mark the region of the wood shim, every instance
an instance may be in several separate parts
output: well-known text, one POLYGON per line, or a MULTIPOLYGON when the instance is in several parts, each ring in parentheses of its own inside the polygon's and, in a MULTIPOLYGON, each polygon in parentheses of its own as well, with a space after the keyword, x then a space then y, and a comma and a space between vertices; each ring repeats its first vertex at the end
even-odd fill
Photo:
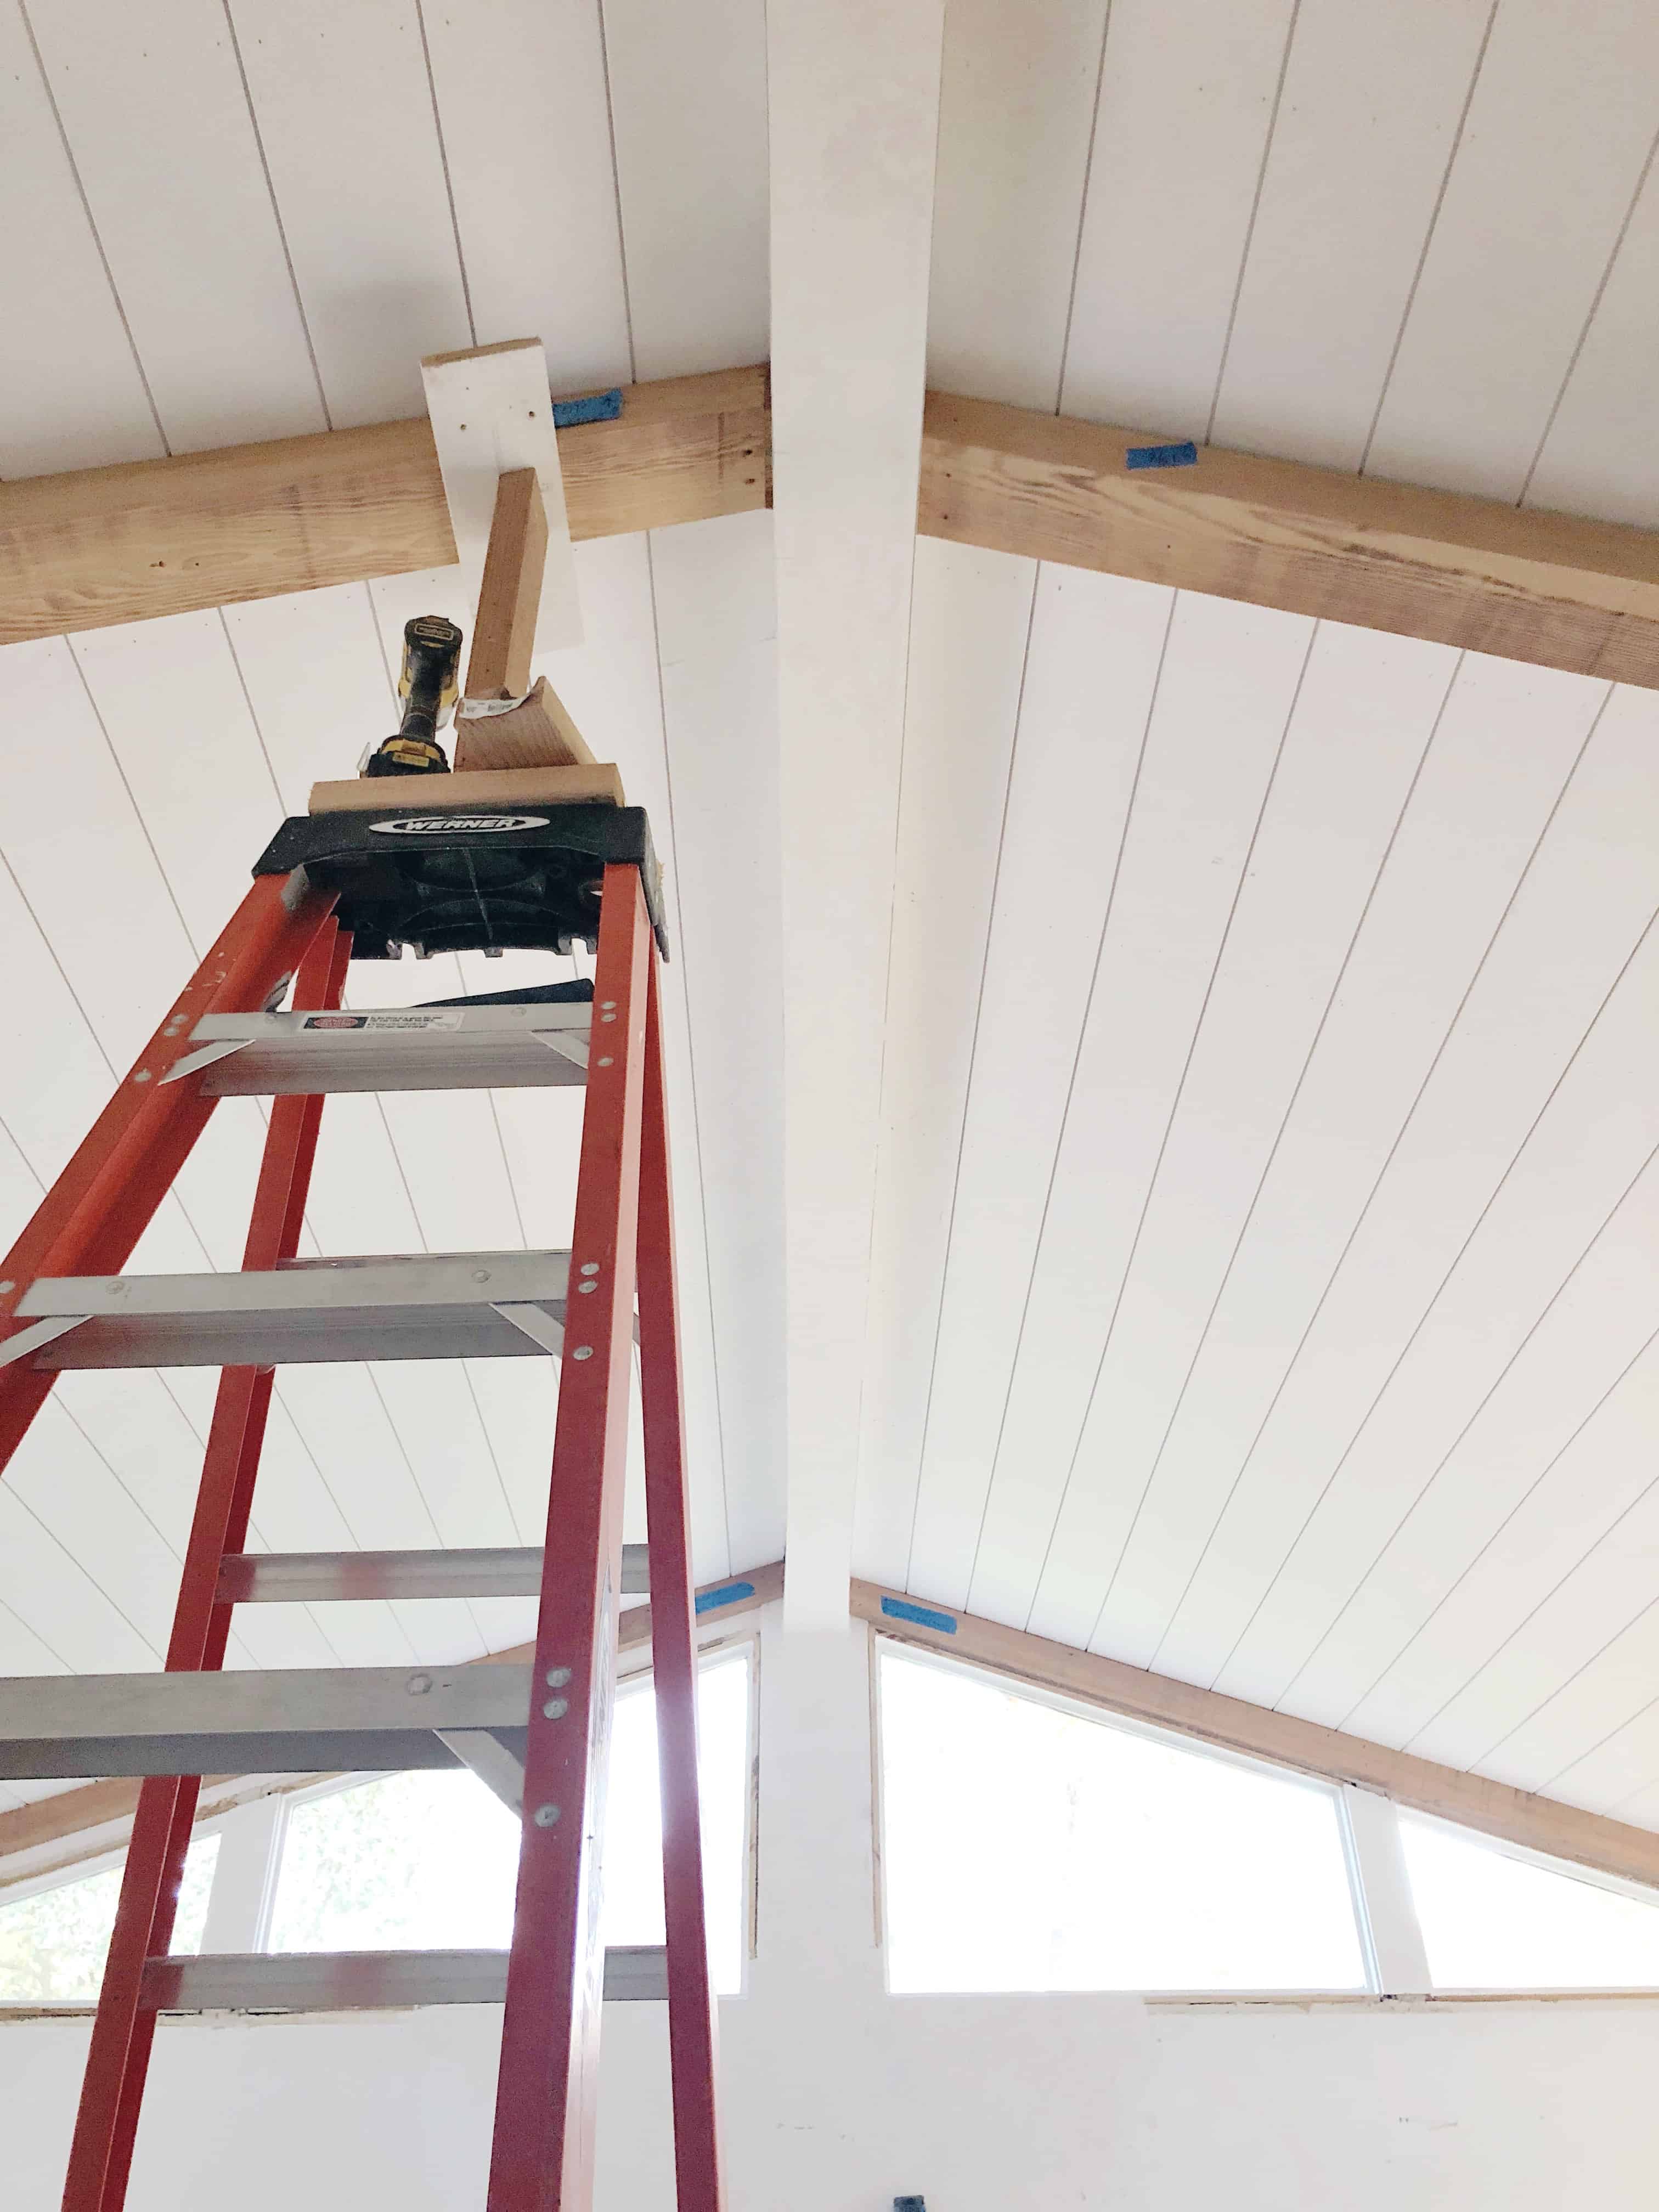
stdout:
POLYGON ((455 725, 454 767, 456 771, 532 769, 547 766, 592 766, 594 757, 562 702, 544 678, 539 678, 519 706, 506 713, 473 718, 466 716, 465 700, 455 725))
POLYGON ((1328 1780, 1352 1784, 1480 1832, 1640 1883, 1659 1887, 1659 1833, 1409 1755, 1323 1726, 960 1612, 931 1605, 857 1579, 852 1584, 851 1613, 890 1637, 1202 1741, 1328 1780), (937 1628, 915 1617, 919 1612, 950 1620, 953 1629, 937 1628))

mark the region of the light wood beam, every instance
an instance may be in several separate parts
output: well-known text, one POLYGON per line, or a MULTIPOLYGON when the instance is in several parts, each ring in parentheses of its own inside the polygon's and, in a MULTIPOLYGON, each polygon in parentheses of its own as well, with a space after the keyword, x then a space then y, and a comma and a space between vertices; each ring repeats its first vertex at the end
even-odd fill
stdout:
POLYGON ((472 636, 465 690, 469 699, 521 698, 528 692, 548 541, 547 517, 534 469, 524 468, 504 472, 500 477, 472 636))
POLYGON ((881 1586, 854 1580, 851 1612, 884 1635, 1173 1732, 1325 1779, 1358 1784, 1411 1809, 1436 1815, 1492 1837, 1640 1883, 1659 1886, 1659 1833, 1412 1756, 1326 1727, 951 1609, 933 1607, 881 1586), (884 1610, 884 1601, 933 1613, 955 1625, 949 1630, 884 1610))
MULTIPOLYGON (((426 417, 0 484, 0 644, 452 564, 456 556, 430 426, 426 417)), ((761 366, 628 387, 619 418, 562 430, 558 441, 573 538, 629 533, 769 504, 768 372, 761 366)))

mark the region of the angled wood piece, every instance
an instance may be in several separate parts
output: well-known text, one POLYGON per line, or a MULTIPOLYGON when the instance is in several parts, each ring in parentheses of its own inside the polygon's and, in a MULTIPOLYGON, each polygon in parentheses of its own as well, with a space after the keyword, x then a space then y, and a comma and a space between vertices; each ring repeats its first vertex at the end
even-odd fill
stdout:
POLYGON ((549 538, 548 520, 535 470, 526 467, 501 473, 498 481, 467 669, 465 696, 472 699, 521 698, 528 691, 549 538))
POLYGON ((538 678, 520 705, 503 714, 474 717, 466 714, 465 699, 455 727, 454 764, 456 770, 501 770, 595 765, 595 757, 565 707, 544 679, 538 678))

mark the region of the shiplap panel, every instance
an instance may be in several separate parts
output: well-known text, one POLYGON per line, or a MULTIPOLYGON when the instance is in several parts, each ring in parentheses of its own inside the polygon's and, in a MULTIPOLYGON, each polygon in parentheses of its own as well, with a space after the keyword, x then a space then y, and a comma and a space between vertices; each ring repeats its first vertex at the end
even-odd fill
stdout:
POLYGON ((1292 0, 1113 0, 1061 398, 1063 412, 1199 439, 1206 436, 1249 229, 1251 215, 1295 10, 1292 0))
POLYGON ((1180 1398, 1401 818, 1456 659, 1450 650, 1326 624, 1316 634, 1170 1126, 1081 1435, 1031 1625, 1037 1632, 1146 1662, 1168 1617, 1147 1597, 1125 1553, 1180 1398))
POLYGON ((1553 0, 1504 0, 1498 11, 1367 459, 1368 473, 1511 499, 1519 497, 1639 182, 1655 135, 1652 87, 1659 67, 1659 15, 1643 0, 1610 0, 1591 11, 1562 9, 1553 0))
POLYGON ((631 373, 600 10, 594 0, 472 0, 465 9, 425 9, 424 25, 472 317, 481 344, 535 335, 544 345, 554 390, 562 392, 624 383, 631 373), (535 112, 536 129, 512 128, 506 119, 520 110, 535 112))
POLYGON ((1035 409, 1057 404, 1107 13, 1107 0, 1070 0, 1035 10, 1021 0, 954 0, 947 9, 943 61, 928 334, 928 382, 937 387, 1035 409))
POLYGON ((972 1587, 975 1609, 1023 1625, 1033 1599, 1092 1384, 1308 651, 1313 624, 1217 600, 1186 597, 1177 601, 1070 1095, 972 1587))
MULTIPOLYGON (((718 1365, 726 1522, 733 1566, 757 1565, 781 1550, 785 1452, 783 1231, 781 852, 777 774, 776 647, 770 515, 756 513, 654 533, 652 552, 666 746, 664 799, 670 811, 695 1107, 714 1346, 718 1365)), ((682 1113, 688 1103, 683 1087, 669 1110, 682 1113)))
MULTIPOLYGON (((1307 1624, 1297 1601, 1268 1595, 1306 1519, 1650 920, 1659 882, 1650 827, 1653 726, 1659 703, 1627 691, 1614 695, 1599 720, 1526 876, 1243 1474, 1202 1570, 1191 1586, 1164 1653, 1180 1649, 1180 1673, 1218 1670, 1227 1690, 1272 1701, 1307 1655, 1307 1624)), ((1601 694, 1587 684, 1577 711, 1590 722, 1601 694)))
POLYGON ((1322 1297, 1570 773, 1583 732, 1562 678, 1473 655, 1463 659, 1270 1165, 1170 1431, 1121 1574, 1148 1619, 1167 1627, 1322 1297))
MULTIPOLYGON (((1006 555, 921 540, 915 567, 902 788, 860 1426, 857 1553, 897 1565, 902 1587, 915 1532, 925 1556, 934 1524, 970 1507, 926 1471, 940 1303, 958 1178, 959 1150, 982 1004, 986 956, 1036 580, 1036 564, 1006 555)), ((947 1420, 954 1407, 941 1395, 936 1416, 947 1420)))
POLYGON ((1481 1770, 1522 1788, 1559 1791, 1571 1800, 1616 1801, 1652 1779, 1657 1766, 1651 1715, 1659 1674, 1659 1603, 1652 1599, 1652 1548, 1637 1561, 1622 1556, 1613 1571, 1585 1577, 1585 1587, 1573 1592, 1581 1603, 1598 1585, 1609 1607, 1597 1625, 1593 1644, 1582 1666, 1480 1760, 1481 1770), (1646 1569, 1646 1604, 1633 1617, 1628 1592, 1633 1566, 1646 1569), (1628 1763, 1646 1738, 1646 1752, 1634 1765, 1628 1763), (1629 1624, 1609 1634, 1615 1620, 1629 1624), (1625 1729, 1632 1732, 1621 1746, 1618 1736, 1625 1729), (1647 1716, 1648 1726, 1631 1728, 1647 1716))
POLYGON ((20 9, 0 12, 0 139, 7 155, 0 168, 0 226, 6 239, 9 296, 27 309, 11 319, 7 343, 0 350, 0 475, 7 478, 156 457, 164 447, 20 9))
POLYGON ((1380 8, 1365 0, 1302 0, 1211 432, 1215 443, 1352 470, 1363 456, 1492 9, 1493 0, 1401 0, 1380 8))
MULTIPOLYGON (((26 1210, 32 1212, 43 1187, 59 1171, 114 1088, 114 1073, 77 1004, 8 866, 0 865, 0 940, 6 951, 0 970, 0 1001, 8 1046, 0 1055, 0 1117, 38 1183, 26 1210)), ((0 854, 7 842, 5 823, 0 821, 0 854)))
MULTIPOLYGON (((872 1511, 860 1572, 891 1558, 886 1582, 960 1595, 970 1577, 1081 1034, 1172 609, 1172 594, 1156 587, 1049 567, 1039 573, 1006 805, 937 1339, 916 1331, 918 1352, 933 1356, 921 1503, 910 1546, 915 1454, 904 1471, 902 1519, 883 1544, 872 1511)), ((914 1327, 901 1312, 895 1322, 908 1340, 914 1327)))
POLYGON ((1651 932, 1563 1078, 1354 1445, 1303 1540, 1296 1571, 1317 1594, 1306 1608, 1310 1622, 1348 1597, 1288 1690, 1297 1711, 1338 1723, 1364 1695, 1423 1617, 1659 1325, 1659 1179, 1645 1174, 1659 1145, 1659 931, 1651 932))
MULTIPOLYGON (((0 1485, 0 1601, 56 1662, 46 1671, 141 1671, 157 1666, 159 1656, 120 1608, 100 1590, 88 1572, 43 1523, 14 1478, 26 1457, 33 1458, 42 1449, 34 1437, 26 1439, 0 1485)), ((26 1659, 17 1672, 37 1671, 26 1659)))
POLYGON ((767 27, 763 0, 711 0, 695 9, 664 9, 653 0, 607 0, 604 17, 635 375, 650 380, 765 360, 769 352, 767 27))
POLYGON ((1385 1682, 1375 1703, 1380 1714, 1416 1724, 1407 1739, 1414 1753, 1465 1763, 1486 1758, 1654 1603, 1654 1561, 1659 1551, 1659 1498, 1652 1481, 1651 1443, 1659 1402, 1659 1354, 1649 1347, 1590 1416, 1425 1634, 1421 1675, 1410 1672, 1414 1649, 1397 1670, 1407 1689, 1418 1692, 1412 1705, 1389 1705, 1385 1682), (1443 1682, 1437 1698, 1428 1674, 1436 1662, 1443 1682))
POLYGON ((142 8, 110 8, 101 0, 37 0, 30 12, 53 96, 171 448, 190 450, 321 429, 325 420, 228 23, 220 0, 151 0, 142 8))
POLYGON ((268 806, 271 835, 283 816, 305 813, 313 781, 353 776, 365 749, 377 744, 396 727, 398 720, 374 606, 364 585, 354 584, 250 602, 223 610, 226 629, 255 720, 276 792, 268 806))
POLYGON ((1526 490, 1525 505, 1600 516, 1650 529, 1659 525, 1659 400, 1651 368, 1659 350, 1659 164, 1650 169, 1526 490))
MULTIPOLYGON (((229 0, 265 158, 331 424, 337 427, 423 414, 420 357, 473 343, 416 0, 229 0)), ((514 79, 515 99, 527 89, 514 79)))

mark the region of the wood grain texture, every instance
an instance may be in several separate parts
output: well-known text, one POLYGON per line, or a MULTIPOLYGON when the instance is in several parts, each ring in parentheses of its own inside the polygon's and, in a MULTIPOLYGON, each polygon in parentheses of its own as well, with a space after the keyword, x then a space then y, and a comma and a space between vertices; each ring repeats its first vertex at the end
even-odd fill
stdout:
POLYGON ((1659 534, 1214 448, 1199 448, 1195 466, 1128 471, 1126 450, 1155 441, 1149 434, 933 392, 927 412, 918 526, 923 533, 1649 687, 1659 686, 1659 534))
POLYGON ((1195 1739, 1316 1776, 1376 1790, 1401 1804, 1511 1843, 1639 1882, 1659 1885, 1659 1834, 1469 1773, 1441 1765, 1311 1723, 957 1611, 953 1633, 884 1613, 884 1599, 917 1603, 877 1584, 854 1580, 851 1588, 851 1613, 890 1637, 1195 1739))
POLYGON ((527 467, 505 471, 499 479, 468 664, 465 692, 471 698, 522 697, 528 689, 548 544, 548 521, 535 471, 527 467))
MULTIPOLYGON (((456 557, 430 428, 420 418, 0 484, 0 644, 450 565, 456 557)), ((646 530, 769 505, 766 369, 762 366, 628 388, 618 419, 563 430, 559 439, 571 532, 576 539, 646 530)))
POLYGON ((595 757, 567 708, 544 678, 538 678, 520 705, 504 714, 472 718, 459 714, 455 727, 453 764, 456 773, 594 765, 595 757))
POLYGON ((366 778, 317 783, 312 787, 308 811, 313 815, 338 811, 402 813, 441 805, 452 810, 518 806, 526 805, 627 804, 617 769, 610 763, 577 766, 465 772, 439 778, 413 777, 366 778))

